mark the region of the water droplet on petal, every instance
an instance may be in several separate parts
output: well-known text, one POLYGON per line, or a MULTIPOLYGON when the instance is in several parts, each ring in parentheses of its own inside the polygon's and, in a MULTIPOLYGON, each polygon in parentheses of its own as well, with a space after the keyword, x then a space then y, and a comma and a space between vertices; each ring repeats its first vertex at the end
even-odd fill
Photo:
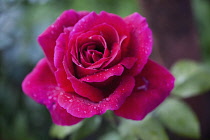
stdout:
POLYGON ((54 111, 56 108, 56 104, 55 104, 52 106, 54 111))
POLYGON ((110 99, 108 98, 104 99, 107 101, 110 101, 110 99))
POLYGON ((92 39, 92 36, 91 36, 87 39, 92 39))

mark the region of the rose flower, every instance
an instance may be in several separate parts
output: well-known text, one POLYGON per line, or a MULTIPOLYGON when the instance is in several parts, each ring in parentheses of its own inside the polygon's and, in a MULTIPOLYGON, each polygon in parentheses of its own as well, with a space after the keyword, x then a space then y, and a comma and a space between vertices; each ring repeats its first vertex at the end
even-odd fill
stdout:
POLYGON ((128 119, 137 120, 141 120, 150 112, 155 108, 168 96, 174 85, 174 77, 163 67, 148 59, 152 49, 152 35, 145 18, 137 13, 132 14, 124 18, 122 18, 114 14, 103 12, 97 14, 94 12, 77 12, 73 10, 67 10, 62 13, 53 24, 46 29, 37 39, 45 54, 45 57, 39 61, 31 73, 27 75, 22 84, 23 91, 35 101, 46 106, 50 112, 54 123, 60 125, 72 125, 77 123, 84 119, 97 115, 102 115, 108 110, 112 110, 117 115, 128 119))

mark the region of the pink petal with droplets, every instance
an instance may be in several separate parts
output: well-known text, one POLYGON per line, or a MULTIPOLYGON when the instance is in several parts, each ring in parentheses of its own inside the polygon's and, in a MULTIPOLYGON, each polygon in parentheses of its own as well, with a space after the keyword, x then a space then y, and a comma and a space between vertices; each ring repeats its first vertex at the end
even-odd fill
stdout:
POLYGON ((119 85, 111 95, 110 93, 110 96, 97 103, 91 101, 85 98, 79 96, 74 93, 64 93, 64 95, 60 95, 58 99, 59 104, 64 108, 68 111, 67 112, 76 117, 83 118, 87 118, 91 117, 95 115, 99 115, 103 114, 108 110, 117 110, 122 105, 125 100, 131 93, 133 89, 134 85, 134 78, 130 76, 126 76, 124 77, 123 77, 119 85))
POLYGON ((37 102, 46 106, 50 112, 54 123, 58 124, 59 125, 72 125, 77 123, 83 119, 79 118, 78 118, 71 115, 57 103, 57 99, 59 95, 63 94, 63 90, 62 90, 58 87, 54 76, 48 64, 46 59, 43 59, 39 61, 39 62, 31 73, 27 75, 22 84, 22 88, 25 93, 26 94, 37 102))
POLYGON ((113 76, 121 76, 124 71, 124 67, 129 69, 135 64, 136 60, 137 59, 132 57, 129 57, 125 58, 118 64, 110 68, 104 70, 100 72, 90 75, 84 77, 80 79, 81 81, 90 82, 102 82, 108 79, 113 76))
POLYGON ((66 10, 68 11, 64 11, 51 26, 46 29, 38 38, 38 41, 42 48, 49 62, 50 66, 52 70, 55 70, 54 61, 54 49, 56 44, 56 40, 59 36, 64 30, 64 28, 74 26, 80 18, 81 18, 87 14, 89 13, 85 12, 82 12, 81 15, 75 11, 73 10, 66 10))
POLYGON ((99 89, 88 84, 78 79, 73 75, 72 74, 69 70, 67 64, 65 63, 66 61, 64 58, 64 67, 67 75, 67 79, 70 80, 70 81, 75 92, 83 97, 85 97, 95 102, 101 101, 104 97, 103 92, 99 89))
POLYGON ((72 125, 76 124, 81 121, 83 120, 83 118, 79 118, 75 117, 70 114, 63 108, 57 103, 55 104, 50 108, 48 108, 52 117, 52 119, 55 124, 64 126, 67 125, 72 125))
POLYGON ((109 69, 105 70, 101 72, 99 72, 95 74, 81 78, 80 80, 82 81, 89 82, 102 82, 106 80, 112 76, 119 76, 123 73, 124 69, 124 68, 121 64, 117 64, 119 65, 116 65, 109 69))
POLYGON ((135 65, 131 70, 130 72, 132 75, 136 75, 139 74, 146 63, 150 54, 151 54, 152 48, 152 33, 147 24, 146 19, 137 13, 135 13, 130 15, 124 19, 127 24, 128 27, 130 27, 130 31, 131 35, 130 38, 130 42, 127 48, 123 48, 123 52, 133 57, 139 58, 138 59, 135 65))
POLYGON ((74 30, 71 34, 74 35, 76 33, 81 32, 85 32, 89 30, 90 30, 96 26, 104 23, 109 25, 115 28, 115 29, 118 33, 118 34, 121 41, 121 37, 126 36, 128 36, 128 33, 127 26, 121 17, 118 16, 114 14, 108 13, 103 11, 99 14, 94 13, 96 12, 92 12, 83 18, 76 24, 75 23, 74 30))
POLYGON ((135 82, 135 87, 133 93, 128 97, 123 105, 117 110, 115 112, 116 115, 129 119, 137 120, 141 120, 150 112, 154 109, 167 97, 174 86, 174 77, 163 67, 150 60, 149 60, 140 74, 135 77, 136 83, 135 82))

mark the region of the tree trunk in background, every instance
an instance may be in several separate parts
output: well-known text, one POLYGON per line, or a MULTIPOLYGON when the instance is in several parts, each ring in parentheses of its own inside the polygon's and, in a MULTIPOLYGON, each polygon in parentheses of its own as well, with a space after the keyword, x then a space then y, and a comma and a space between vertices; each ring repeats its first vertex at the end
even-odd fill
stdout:
POLYGON ((152 56, 153 58, 162 63, 166 66, 169 67, 175 62, 180 59, 191 59, 198 60, 200 56, 198 42, 198 38, 193 19, 191 7, 189 0, 140 0, 141 7, 145 16, 147 17, 147 20, 153 32, 154 40, 154 52, 152 56))
MULTIPOLYGON (((160 63, 164 64, 168 68, 172 65, 177 61, 181 59, 187 59, 200 60, 200 52, 199 48, 198 37, 193 19, 192 9, 190 0, 139 0, 142 11, 148 22, 153 33, 154 41, 152 59, 160 63)), ((200 121, 201 125, 201 131, 202 139, 210 139, 210 113, 209 108, 210 104, 209 99, 210 101, 210 92, 200 96, 189 98, 185 100, 192 108, 196 113, 200 121)), ((173 140, 190 140, 188 139, 182 138, 169 132, 170 139, 173 140)))

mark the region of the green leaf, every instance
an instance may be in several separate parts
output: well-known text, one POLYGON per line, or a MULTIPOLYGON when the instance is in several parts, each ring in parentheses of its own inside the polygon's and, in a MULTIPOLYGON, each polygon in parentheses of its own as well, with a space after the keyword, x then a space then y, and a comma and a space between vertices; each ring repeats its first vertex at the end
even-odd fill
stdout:
POLYGON ((197 95, 204 93, 209 90, 210 90, 210 69, 209 67, 202 64, 199 64, 193 61, 187 60, 182 60, 184 61, 180 61, 173 66, 171 70, 171 71, 176 78, 174 91, 173 89, 172 93, 175 95, 185 98, 197 95))
POLYGON ((141 139, 142 140, 167 140, 169 139, 162 125, 154 118, 150 116, 147 116, 144 120, 140 121, 136 121, 128 120, 123 119, 120 126, 119 127, 119 131, 121 134, 121 135, 125 137, 130 136, 136 136, 136 137, 141 139))
POLYGON ((27 121, 27 117, 25 113, 24 112, 21 112, 17 113, 14 123, 11 129, 7 131, 10 131, 8 132, 7 132, 9 136, 9 137, 13 137, 11 139, 21 140, 25 139, 23 140, 34 140, 33 136, 32 138, 31 136, 28 130, 29 130, 28 128, 27 121))
MULTIPOLYGON (((100 137, 99 140, 122 140, 122 137, 118 134, 120 133, 114 132, 110 132, 100 137)), ((132 140, 134 139, 129 139, 132 140)))
POLYGON ((69 126, 61 126, 53 124, 50 129, 50 136, 54 138, 62 139, 71 134, 81 127, 82 123, 82 122, 79 123, 75 125, 69 126))
POLYGON ((187 104, 181 101, 182 100, 168 98, 165 102, 160 105, 156 111, 158 112, 156 112, 158 116, 165 126, 173 132, 179 135, 188 137, 193 138, 199 138, 200 136, 200 129, 198 120, 195 114, 187 104))
POLYGON ((83 123, 82 125, 78 130, 77 132, 72 135, 71 140, 80 140, 88 136, 94 132, 98 129, 101 123, 101 116, 93 116, 95 117, 88 118, 84 120, 83 119, 83 123))

